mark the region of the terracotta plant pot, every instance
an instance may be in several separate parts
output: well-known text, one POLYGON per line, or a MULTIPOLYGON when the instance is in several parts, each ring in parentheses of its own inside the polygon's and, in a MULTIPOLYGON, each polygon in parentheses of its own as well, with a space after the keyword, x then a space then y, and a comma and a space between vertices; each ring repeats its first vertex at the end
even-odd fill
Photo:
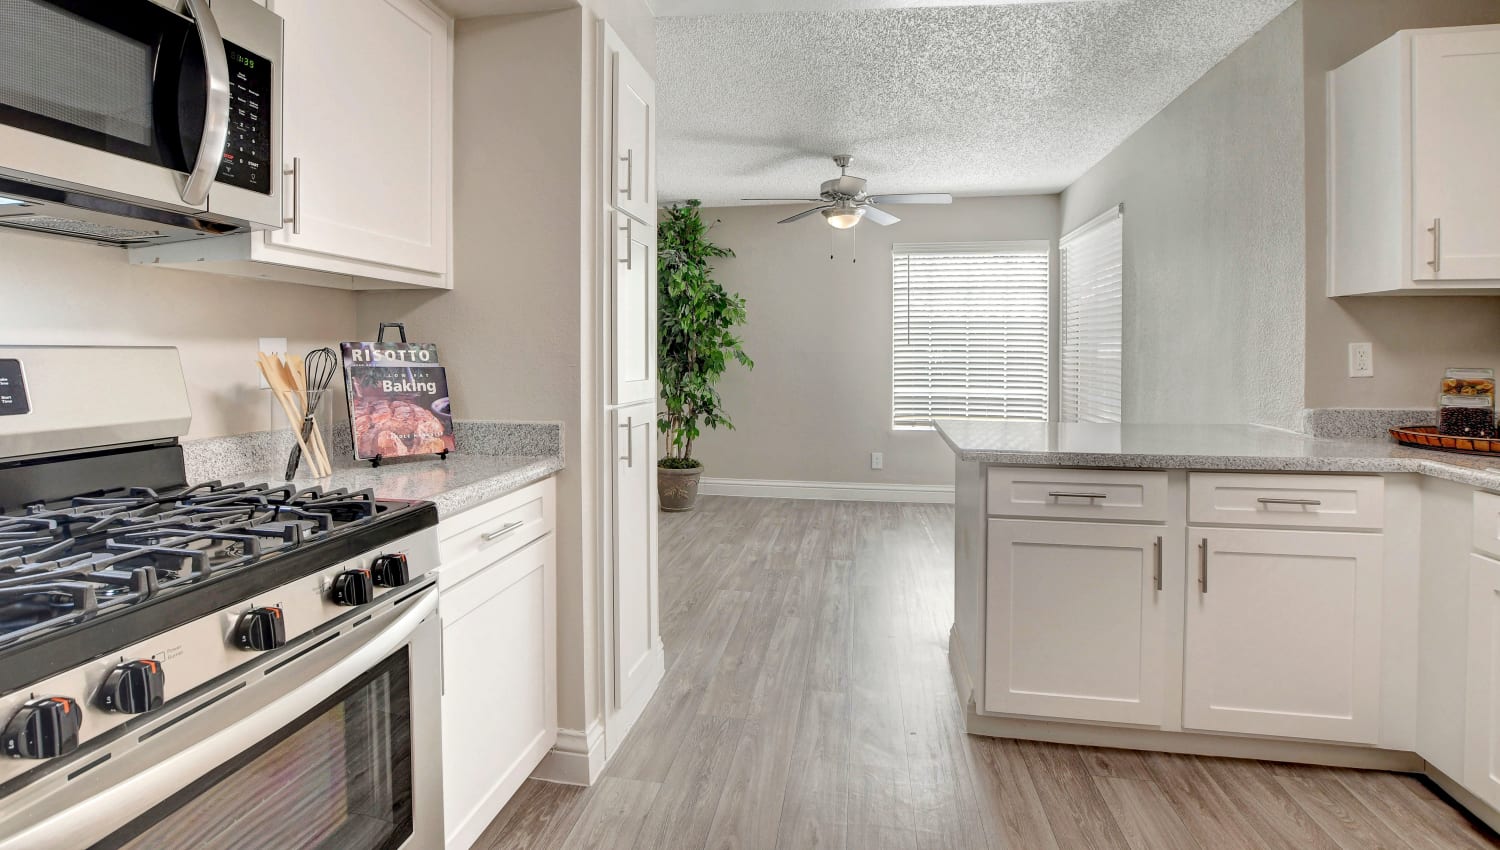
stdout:
POLYGON ((675 469, 658 467, 658 493, 661 511, 678 512, 693 510, 696 502, 702 470, 702 465, 688 469, 675 469))

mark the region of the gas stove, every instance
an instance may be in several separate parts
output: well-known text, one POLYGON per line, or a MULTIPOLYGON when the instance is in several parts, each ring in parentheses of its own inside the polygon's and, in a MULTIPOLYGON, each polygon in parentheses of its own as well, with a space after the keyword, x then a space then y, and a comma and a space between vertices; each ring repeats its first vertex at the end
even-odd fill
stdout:
POLYGON ((437 511, 430 503, 381 499, 371 491, 222 480, 187 484, 181 438, 190 421, 185 378, 175 349, 0 348, 0 849, 211 846, 319 847, 328 850, 414 850, 441 844, 440 629, 436 608, 437 511), (230 799, 243 804, 222 818, 230 799))

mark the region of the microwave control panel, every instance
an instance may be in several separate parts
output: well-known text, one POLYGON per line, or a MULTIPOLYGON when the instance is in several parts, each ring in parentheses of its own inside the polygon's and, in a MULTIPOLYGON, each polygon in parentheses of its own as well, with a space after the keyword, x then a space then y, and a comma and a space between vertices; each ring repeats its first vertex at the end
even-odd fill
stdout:
POLYGON ((30 412, 24 377, 20 361, 15 359, 0 359, 0 416, 21 415, 30 412))
POLYGON ((222 162, 215 181, 270 195, 273 177, 272 152, 271 99, 273 95, 272 62, 225 41, 230 77, 230 115, 228 136, 222 162))

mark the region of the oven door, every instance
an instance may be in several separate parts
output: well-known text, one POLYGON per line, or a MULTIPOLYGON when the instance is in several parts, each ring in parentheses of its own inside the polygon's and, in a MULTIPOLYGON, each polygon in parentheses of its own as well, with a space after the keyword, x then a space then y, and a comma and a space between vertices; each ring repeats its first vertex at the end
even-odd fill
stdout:
POLYGON ((256 668, 149 718, 153 722, 86 754, 0 803, 0 849, 149 850, 180 848, 240 850, 424 850, 441 847, 440 656, 436 589, 430 587, 383 602, 333 631, 310 637, 310 645, 291 645, 256 668))
POLYGON ((229 75, 224 45, 207 0, 190 0, 191 18, 147 0, 0 0, 0 50, 6 69, 0 82, 0 167, 14 176, 34 175, 87 192, 101 192, 127 200, 146 199, 156 205, 182 211, 207 209, 207 194, 223 156, 229 119, 229 75))

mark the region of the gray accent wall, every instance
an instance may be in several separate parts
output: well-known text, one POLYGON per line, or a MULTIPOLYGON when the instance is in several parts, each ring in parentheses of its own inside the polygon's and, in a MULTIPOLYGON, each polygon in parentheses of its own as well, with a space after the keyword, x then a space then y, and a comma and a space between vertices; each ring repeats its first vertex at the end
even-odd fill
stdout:
MULTIPOLYGON (((746 206, 704 209, 705 220, 717 221, 710 239, 735 251, 737 256, 716 262, 716 280, 747 298, 749 321, 743 332, 746 350, 757 362, 753 372, 732 365, 720 385, 725 407, 737 429, 706 432, 694 448, 710 478, 913 484, 952 484, 954 471, 952 453, 934 431, 892 431, 891 422, 892 323, 891 248, 896 243, 1056 240, 1058 197, 1052 195, 959 199, 951 206, 890 207, 904 221, 889 228, 862 222, 854 231, 836 232, 818 217, 780 226, 775 222, 809 206, 746 206), (884 453, 884 470, 870 470, 870 452, 884 453)), ((880 174, 858 172, 878 190, 880 174)))

